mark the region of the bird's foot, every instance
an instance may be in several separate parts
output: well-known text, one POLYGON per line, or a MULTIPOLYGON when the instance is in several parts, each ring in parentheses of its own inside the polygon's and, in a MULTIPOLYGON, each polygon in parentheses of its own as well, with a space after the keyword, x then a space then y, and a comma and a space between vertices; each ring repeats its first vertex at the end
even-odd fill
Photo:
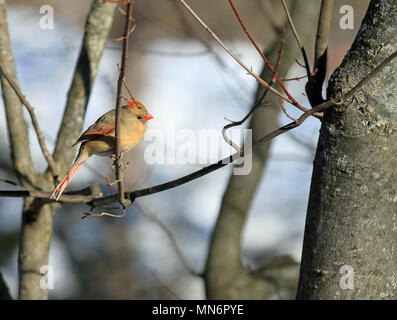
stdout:
MULTIPOLYGON (((124 167, 123 166, 122 158, 121 157, 119 161, 120 163, 120 173, 123 174, 128 167, 129 166, 129 162, 128 161, 124 167)), ((113 161, 112 168, 113 171, 116 172, 116 158, 114 154, 113 153, 110 157, 111 160, 113 161)))
POLYGON ((111 181, 109 177, 107 176, 105 177, 107 184, 107 186, 110 186, 114 185, 120 181, 122 180, 119 179, 112 182, 111 181))
POLYGON ((125 166, 120 169, 120 173, 123 174, 124 174, 124 173, 128 167, 129 166, 129 162, 127 162, 125 166))

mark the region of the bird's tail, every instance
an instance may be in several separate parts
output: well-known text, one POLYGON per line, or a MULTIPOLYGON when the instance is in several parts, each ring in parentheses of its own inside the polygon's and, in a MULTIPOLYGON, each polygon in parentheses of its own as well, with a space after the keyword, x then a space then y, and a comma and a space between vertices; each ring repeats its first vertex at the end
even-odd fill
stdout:
POLYGON ((79 161, 79 157, 74 163, 63 179, 54 190, 51 196, 51 200, 52 199, 58 200, 67 186, 69 184, 73 177, 76 173, 83 163, 85 161, 79 161))

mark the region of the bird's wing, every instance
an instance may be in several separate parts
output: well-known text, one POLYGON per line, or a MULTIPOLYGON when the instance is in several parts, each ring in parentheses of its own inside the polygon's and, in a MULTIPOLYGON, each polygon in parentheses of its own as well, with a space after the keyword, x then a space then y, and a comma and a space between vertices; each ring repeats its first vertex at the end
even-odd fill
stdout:
POLYGON ((100 118, 83 133, 77 140, 73 145, 73 146, 81 142, 85 142, 99 137, 102 136, 114 136, 115 129, 114 118, 112 120, 111 115, 106 114, 100 118))

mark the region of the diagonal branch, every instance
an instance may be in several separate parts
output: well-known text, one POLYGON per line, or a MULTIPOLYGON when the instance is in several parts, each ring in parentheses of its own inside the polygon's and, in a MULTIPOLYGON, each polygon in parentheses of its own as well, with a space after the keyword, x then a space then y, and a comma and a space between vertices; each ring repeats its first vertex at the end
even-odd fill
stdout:
POLYGON ((22 104, 26 107, 30 115, 32 123, 34 127, 40 147, 45 158, 49 166, 51 172, 55 181, 59 182, 58 181, 59 176, 57 168, 53 158, 47 148, 44 137, 39 126, 38 121, 34 112, 34 108, 30 104, 20 90, 17 85, 5 71, 2 65, 0 63, 0 73, 7 81, 12 88, 22 104))
POLYGON ((275 94, 284 100, 292 104, 294 103, 290 98, 286 97, 280 92, 272 87, 267 82, 262 79, 256 74, 247 66, 242 62, 240 58, 238 58, 236 54, 234 54, 232 50, 215 34, 213 30, 208 27, 204 22, 194 11, 184 0, 179 0, 187 9, 191 14, 207 31, 224 49, 227 53, 233 57, 246 71, 256 79, 258 83, 267 88, 275 94))
MULTIPOLYGON (((15 170, 21 183, 25 185, 35 186, 38 181, 38 175, 35 169, 31 154, 28 133, 28 127, 23 115, 23 108, 16 94, 9 83, 4 77, 4 72, 1 76, 2 94, 5 107, 12 159, 15 170)), ((6 4, 5 0, 0 0, 0 19, 1 23, 0 32, 0 63, 3 67, 3 71, 8 74, 10 79, 17 83, 17 78, 13 55, 8 30, 7 21, 6 4)))
POLYGON ((80 135, 83 125, 84 118, 91 93, 98 70, 100 60, 104 49, 112 26, 113 18, 117 5, 112 3, 102 3, 102 0, 95 0, 92 6, 86 22, 82 46, 68 94, 67 102, 61 125, 58 134, 55 149, 53 155, 55 161, 58 165, 61 174, 65 173, 69 167, 75 156, 75 148, 70 148, 80 135))
MULTIPOLYGON (((276 80, 290 100, 292 104, 303 111, 307 111, 307 109, 300 105, 292 96, 286 88, 283 82, 278 75, 264 54, 248 31, 237 10, 234 5, 233 1, 232 0, 228 0, 232 8, 232 9, 245 33, 249 39, 263 59, 271 72, 272 72, 276 80)), ((300 44, 301 48, 303 48, 302 44, 301 46, 300 44)))
POLYGON ((301 51, 304 60, 307 77, 310 78, 311 74, 310 67, 305 49, 298 33, 296 30, 294 23, 288 8, 285 2, 285 0, 281 0, 285 12, 287 16, 288 21, 295 38, 301 51))
POLYGON ((191 275, 196 276, 202 277, 202 275, 197 272, 187 259, 172 233, 166 225, 154 214, 139 202, 138 207, 140 212, 147 218, 158 225, 162 229, 166 235, 175 253, 184 267, 191 275))
MULTIPOLYGON (((269 90, 266 88, 263 93, 261 97, 254 105, 246 115, 239 121, 233 121, 222 129, 222 135, 225 141, 230 145, 237 151, 238 151, 241 157, 244 156, 241 149, 230 139, 228 137, 226 133, 227 129, 243 124, 253 113, 258 107, 263 106, 264 106, 264 102, 265 98, 266 97, 269 90)), ((277 74, 278 67, 279 67, 283 50, 285 39, 285 31, 283 28, 282 33, 281 42, 277 60, 276 65, 274 70, 275 72, 274 74, 277 74)), ((275 77, 273 74, 273 76, 269 84, 272 85, 275 81, 275 77)))
POLYGON ((321 6, 316 37, 315 50, 314 66, 315 74, 313 77, 309 77, 308 83, 306 85, 306 91, 309 100, 312 106, 324 102, 322 95, 322 89, 326 74, 327 68, 327 53, 329 33, 331 23, 332 11, 333 13, 334 0, 322 0, 321 6))

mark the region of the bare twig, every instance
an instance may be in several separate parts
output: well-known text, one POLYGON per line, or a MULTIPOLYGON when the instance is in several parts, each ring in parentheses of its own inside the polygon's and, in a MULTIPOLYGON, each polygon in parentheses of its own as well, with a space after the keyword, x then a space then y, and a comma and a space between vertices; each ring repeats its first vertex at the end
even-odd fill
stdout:
MULTIPOLYGON (((318 74, 316 67, 315 68, 316 72, 313 74, 311 71, 306 52, 299 35, 296 29, 293 21, 287 6, 284 0, 281 0, 291 28, 295 38, 301 51, 304 61, 304 67, 306 70, 306 75, 308 79, 308 83, 312 81, 314 75, 318 74)), ((318 103, 312 104, 310 105, 314 106, 323 102, 325 101, 323 99, 322 101, 318 101, 318 103)), ((320 118, 323 117, 323 114, 316 115, 320 118)))
POLYGON ((115 218, 121 218, 125 216, 126 212, 126 206, 122 206, 122 212, 121 214, 117 214, 109 213, 105 211, 103 211, 100 213, 92 213, 91 211, 89 212, 84 212, 84 217, 83 215, 82 219, 87 217, 90 216, 96 216, 98 217, 103 216, 107 216, 115 218))
POLYGON ((90 216, 108 216, 118 218, 124 217, 126 213, 126 207, 132 204, 128 199, 125 199, 124 193, 125 185, 124 187, 122 164, 122 150, 120 136, 120 121, 121 103, 123 98, 122 93, 123 84, 129 90, 126 84, 125 77, 125 73, 127 68, 129 36, 135 29, 135 25, 131 27, 131 25, 134 20, 132 17, 132 12, 134 1, 130 0, 118 2, 106 0, 104 2, 122 3, 127 4, 124 32, 122 37, 115 41, 123 40, 121 60, 121 65, 117 65, 119 72, 119 76, 117 84, 117 88, 115 114, 115 146, 114 150, 115 154, 114 161, 116 180, 111 183, 107 180, 108 186, 117 183, 118 187, 119 202, 122 207, 122 214, 115 214, 104 211, 100 213, 85 212, 83 218, 90 216))
POLYGON ((178 300, 183 300, 183 298, 178 294, 163 280, 159 276, 155 271, 151 270, 151 272, 153 276, 168 292, 178 300))
MULTIPOLYGON (((241 157, 244 157, 243 152, 238 146, 238 145, 228 138, 226 132, 229 128, 243 124, 252 114, 259 106, 265 106, 264 100, 269 90, 270 89, 266 88, 263 93, 261 97, 254 105, 244 118, 239 121, 233 121, 226 118, 224 119, 231 122, 231 123, 225 126, 222 130, 222 135, 225 141, 235 149, 239 153, 241 157)), ((282 30, 281 42, 277 60, 276 65, 274 70, 276 75, 281 60, 281 56, 283 52, 283 49, 285 41, 285 29, 282 30)), ((269 84, 271 87, 275 81, 275 77, 274 74, 269 84)), ((267 106, 271 104, 266 104, 267 106)))
MULTIPOLYGON (((234 97, 238 97, 238 94, 244 94, 250 97, 252 96, 253 92, 250 94, 241 81, 240 77, 238 77, 238 72, 225 63, 223 57, 218 51, 214 49, 211 42, 204 36, 193 28, 192 29, 191 20, 186 17, 184 8, 176 2, 170 2, 175 4, 175 8, 177 12, 181 22, 184 34, 189 37, 196 39, 206 48, 210 51, 216 63, 220 68, 221 71, 226 75, 227 83, 222 76, 222 79, 224 84, 227 91, 234 97), (231 89, 232 81, 234 87, 238 86, 239 90, 237 91, 231 89), (244 91, 240 90, 244 88, 244 91)), ((240 99, 233 99, 233 101, 237 101, 240 99)), ((236 105, 239 105, 238 101, 236 105)))
POLYGON ((3 76, 8 82, 21 102, 25 106, 28 111, 38 139, 40 147, 45 158, 49 166, 51 172, 55 181, 58 182, 59 178, 57 167, 52 156, 48 150, 45 141, 44 137, 41 131, 33 108, 22 93, 15 82, 11 79, 4 69, 0 63, 0 72, 3 76))
POLYGON ((191 14, 207 31, 225 50, 230 55, 251 75, 256 79, 258 83, 267 88, 281 98, 288 102, 292 104, 292 100, 287 97, 285 97, 282 93, 275 89, 270 86, 267 82, 262 79, 256 74, 247 66, 242 62, 240 58, 238 58, 236 54, 234 54, 232 50, 215 34, 193 10, 184 0, 179 0, 187 9, 191 14))
POLYGON ((284 105, 284 102, 281 98, 280 100, 280 107, 281 107, 283 112, 289 119, 293 121, 297 121, 298 120, 289 115, 284 105))
MULTIPOLYGON (((11 156, 14 168, 20 182, 27 187, 28 185, 37 187, 40 182, 39 176, 35 169, 30 149, 28 130, 27 124, 25 120, 21 115, 23 114, 23 108, 18 97, 8 81, 4 78, 4 73, 1 73, 1 79, 2 95, 4 104, 10 142, 11 156)), ((7 13, 5 0, 0 0, 0 19, 1 23, 0 34, 0 63, 4 72, 17 83, 17 77, 16 72, 9 34, 7 26, 7 13)))
POLYGON ((139 210, 145 217, 154 222, 163 230, 169 240, 174 251, 184 267, 186 268, 191 275, 198 276, 202 277, 192 266, 188 261, 183 253, 171 231, 168 228, 160 219, 149 210, 140 203, 136 205, 138 206, 139 210))
POLYGON ((287 16, 288 21, 293 33, 296 40, 300 49, 304 60, 307 76, 309 79, 311 74, 310 67, 305 49, 299 36, 298 32, 297 32, 291 16, 288 8, 284 0, 281 0, 282 2, 283 7, 287 16))
POLYGON ((127 67, 128 53, 128 49, 130 30, 133 30, 135 27, 131 28, 132 18, 133 1, 129 1, 127 5, 126 14, 127 12, 126 19, 123 40, 123 45, 121 61, 119 76, 117 86, 117 98, 116 102, 115 125, 115 162, 116 180, 118 180, 119 201, 123 208, 123 214, 125 214, 125 207, 131 203, 124 198, 124 189, 123 176, 121 170, 122 165, 121 160, 122 155, 121 154, 120 129, 120 118, 122 95, 122 87, 125 82, 125 72, 127 67))
POLYGON ((0 178, 0 182, 3 182, 17 187, 23 190, 25 190, 25 188, 21 185, 16 182, 6 179, 2 178, 0 178))
POLYGON ((332 15, 334 4, 334 0, 322 0, 319 17, 318 26, 316 37, 315 52, 315 68, 318 61, 326 52, 328 45, 329 33, 331 22, 332 15))
MULTIPOLYGON (((299 76, 291 78, 281 78, 284 82, 289 81, 300 81, 300 80, 305 78, 308 76, 306 75, 302 76, 299 76)), ((316 74, 317 70, 315 69, 316 70, 312 71, 310 75, 313 76, 316 74)))
POLYGON ((283 90, 290 100, 292 104, 303 111, 307 111, 307 109, 300 105, 292 96, 286 88, 284 84, 264 54, 248 31, 243 22, 232 0, 228 0, 232 8, 232 9, 245 33, 249 39, 263 59, 271 72, 272 72, 277 81, 282 88, 283 90))
POLYGON ((129 29, 123 36, 113 40, 116 42, 123 40, 126 40, 129 36, 130 35, 133 33, 136 27, 136 24, 134 24, 134 26, 129 29))
POLYGON ((315 48, 314 69, 318 71, 316 73, 313 77, 309 77, 308 83, 306 85, 306 91, 309 101, 312 106, 322 103, 324 100, 322 96, 322 89, 326 74, 327 68, 327 53, 329 33, 334 3, 334 0, 322 0, 319 17, 316 38, 315 48))

